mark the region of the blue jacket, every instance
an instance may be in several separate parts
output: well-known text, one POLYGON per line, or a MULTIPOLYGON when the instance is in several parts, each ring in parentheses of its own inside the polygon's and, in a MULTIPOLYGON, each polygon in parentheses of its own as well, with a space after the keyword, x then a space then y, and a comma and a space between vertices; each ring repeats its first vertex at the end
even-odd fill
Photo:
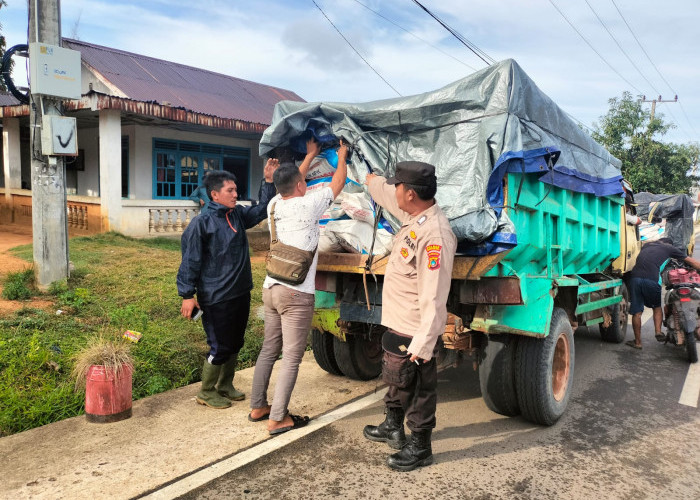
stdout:
MULTIPOLYGON (((200 200, 204 201, 204 205, 200 205, 200 214, 203 214, 209 211, 209 206, 211 201, 208 195, 204 186, 199 186, 193 191, 189 197, 192 201, 196 202, 199 206, 200 200)), ((264 184, 264 178, 263 181, 264 184)))
POLYGON ((231 209, 212 201, 207 212, 194 217, 183 233, 181 242, 182 260, 177 276, 178 295, 185 299, 191 298, 196 294, 199 305, 209 305, 232 299, 249 292, 253 286, 247 235, 245 230, 254 226, 267 217, 267 206, 270 200, 276 193, 273 183, 265 183, 259 203, 255 206, 237 206, 231 209))

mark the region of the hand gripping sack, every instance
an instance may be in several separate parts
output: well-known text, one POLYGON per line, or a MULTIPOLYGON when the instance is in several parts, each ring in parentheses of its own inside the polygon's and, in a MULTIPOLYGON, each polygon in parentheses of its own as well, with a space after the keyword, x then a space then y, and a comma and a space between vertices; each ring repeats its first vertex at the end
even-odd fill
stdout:
POLYGON ((303 283, 313 262, 316 249, 312 251, 303 250, 293 246, 284 244, 277 239, 274 217, 274 213, 275 203, 272 204, 269 222, 271 237, 270 249, 266 261, 266 270, 268 275, 272 278, 291 285, 299 285, 303 283))

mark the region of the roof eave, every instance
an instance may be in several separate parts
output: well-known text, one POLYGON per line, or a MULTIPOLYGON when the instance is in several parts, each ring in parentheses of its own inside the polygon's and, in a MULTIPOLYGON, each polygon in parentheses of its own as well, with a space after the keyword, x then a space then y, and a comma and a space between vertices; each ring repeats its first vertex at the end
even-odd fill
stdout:
MULTIPOLYGON (((163 105, 156 102, 137 101, 132 99, 108 95, 92 91, 78 99, 62 101, 67 111, 75 111, 87 109, 98 111, 104 109, 114 109, 138 115, 152 117, 175 122, 179 122, 206 127, 234 131, 243 133, 262 134, 269 124, 251 122, 232 118, 226 118, 205 114, 182 108, 163 105)), ((0 106, 0 118, 9 117, 20 117, 29 115, 29 105, 0 106)))

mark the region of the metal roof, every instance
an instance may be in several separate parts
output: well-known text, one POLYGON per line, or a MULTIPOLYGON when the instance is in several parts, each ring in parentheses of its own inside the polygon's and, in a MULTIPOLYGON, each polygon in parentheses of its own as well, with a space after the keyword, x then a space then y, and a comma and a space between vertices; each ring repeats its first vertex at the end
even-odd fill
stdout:
POLYGON ((157 103, 222 118, 264 124, 270 124, 275 104, 282 100, 305 101, 294 92, 180 64, 75 40, 63 38, 63 46, 81 52, 82 62, 92 68, 127 97, 132 100, 157 103))
POLYGON ((18 105, 20 104, 18 100, 10 93, 8 92, 0 91, 0 107, 5 106, 13 106, 18 105))

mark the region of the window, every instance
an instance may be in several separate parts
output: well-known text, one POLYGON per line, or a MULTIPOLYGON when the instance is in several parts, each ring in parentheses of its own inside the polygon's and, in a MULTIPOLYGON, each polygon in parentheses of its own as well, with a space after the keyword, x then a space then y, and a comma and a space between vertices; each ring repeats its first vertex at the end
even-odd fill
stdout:
POLYGON ((153 195, 155 199, 171 198, 176 199, 187 199, 202 181, 206 172, 223 169, 232 172, 237 178, 239 199, 248 199, 249 188, 248 183, 250 164, 250 149, 158 139, 153 140, 154 169, 153 195))
POLYGON ((129 136, 122 136, 121 141, 121 196, 124 198, 128 198, 129 188, 129 136))

